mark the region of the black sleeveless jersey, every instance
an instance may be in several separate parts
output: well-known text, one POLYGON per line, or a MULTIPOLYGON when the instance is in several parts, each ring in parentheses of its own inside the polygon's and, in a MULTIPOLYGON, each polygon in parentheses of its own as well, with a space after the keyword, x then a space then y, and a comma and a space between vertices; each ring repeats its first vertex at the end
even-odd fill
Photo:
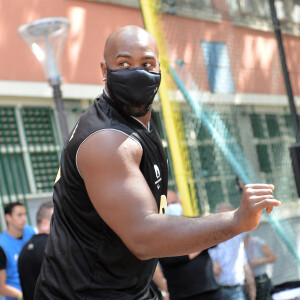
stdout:
POLYGON ((80 118, 63 150, 60 170, 54 188, 54 212, 51 223, 51 232, 47 244, 42 267, 35 293, 35 300, 59 299, 64 300, 85 299, 89 300, 104 299, 157 299, 149 287, 158 259, 140 260, 133 255, 121 240, 101 218, 96 211, 89 198, 82 178, 76 164, 76 156, 81 143, 95 132, 108 129, 120 131, 138 142, 143 150, 140 168, 155 198, 159 209, 161 195, 167 195, 167 160, 161 142, 154 124, 151 121, 149 131, 138 121, 132 118, 122 116, 105 95, 96 98, 94 102, 80 118))

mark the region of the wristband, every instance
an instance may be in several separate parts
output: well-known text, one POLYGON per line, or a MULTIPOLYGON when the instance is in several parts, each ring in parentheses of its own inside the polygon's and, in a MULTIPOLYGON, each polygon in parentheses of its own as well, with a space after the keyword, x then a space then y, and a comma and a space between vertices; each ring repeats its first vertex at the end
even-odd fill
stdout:
POLYGON ((17 299, 19 300, 22 300, 23 298, 23 293, 22 292, 18 295, 17 299))
POLYGON ((162 290, 161 293, 163 297, 166 297, 167 293, 165 290, 162 290))

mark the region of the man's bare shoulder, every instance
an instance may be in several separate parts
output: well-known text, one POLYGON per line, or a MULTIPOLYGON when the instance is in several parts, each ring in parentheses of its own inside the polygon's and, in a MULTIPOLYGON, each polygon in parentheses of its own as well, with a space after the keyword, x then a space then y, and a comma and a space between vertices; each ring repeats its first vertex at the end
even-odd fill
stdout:
POLYGON ((77 156, 77 163, 80 171, 84 170, 87 167, 91 167, 95 166, 99 167, 99 165, 104 167, 108 164, 112 166, 116 163, 133 163, 139 165, 142 155, 142 147, 138 140, 120 131, 112 129, 106 129, 97 132, 86 139, 81 145, 78 151, 77 156))

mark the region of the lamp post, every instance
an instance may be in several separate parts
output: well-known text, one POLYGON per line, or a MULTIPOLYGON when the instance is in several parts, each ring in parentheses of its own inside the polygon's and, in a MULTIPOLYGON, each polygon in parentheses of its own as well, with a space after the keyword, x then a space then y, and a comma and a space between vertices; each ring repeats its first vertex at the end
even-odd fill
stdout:
POLYGON ((68 19, 55 17, 56 18, 44 18, 21 26, 18 31, 20 36, 24 39, 42 66, 46 77, 49 83, 52 87, 60 124, 62 136, 64 143, 67 139, 69 134, 63 104, 60 86, 62 79, 59 70, 60 62, 70 23, 68 19))

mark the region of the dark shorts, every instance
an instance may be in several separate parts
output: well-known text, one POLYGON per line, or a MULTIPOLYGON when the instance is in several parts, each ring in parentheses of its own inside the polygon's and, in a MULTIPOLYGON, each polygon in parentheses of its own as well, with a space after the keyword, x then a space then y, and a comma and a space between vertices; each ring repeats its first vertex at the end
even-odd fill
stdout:
POLYGON ((272 299, 271 294, 272 285, 271 281, 267 275, 268 274, 263 274, 259 276, 256 276, 255 279, 257 292, 256 295, 256 300, 270 300, 272 299))

